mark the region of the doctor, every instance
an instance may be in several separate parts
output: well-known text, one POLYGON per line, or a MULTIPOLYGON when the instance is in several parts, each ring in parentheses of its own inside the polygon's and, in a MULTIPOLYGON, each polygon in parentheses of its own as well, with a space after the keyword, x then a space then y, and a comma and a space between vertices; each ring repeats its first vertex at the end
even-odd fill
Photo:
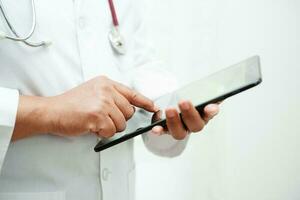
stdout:
MULTIPOLYGON (((115 1, 115 9, 112 1, 102 0, 68 0, 36 1, 32 7, 29 0, 2 0, 3 6, 13 28, 9 29, 3 17, 0 25, 1 35, 4 39, 0 42, 0 200, 128 200, 134 199, 134 173, 133 140, 124 143, 100 153, 94 153, 93 148, 101 137, 112 137, 116 134, 123 134, 126 126, 134 126, 141 118, 137 116, 132 117, 135 111, 134 106, 153 112, 159 110, 150 99, 154 99, 167 92, 176 88, 176 80, 162 68, 160 62, 156 60, 152 50, 146 43, 145 27, 141 15, 142 11, 138 0, 129 0, 115 1), (26 35, 32 24, 32 8, 36 9, 36 29, 30 38, 19 38, 26 35), (12 41, 9 36, 22 41, 12 41), (43 40, 51 41, 51 45, 43 40), (131 118, 130 123, 125 122, 131 118)), ((198 114, 189 101, 181 101, 179 106, 188 130, 184 129, 175 108, 166 109, 168 132, 160 127, 155 127, 152 132, 143 136, 145 144, 149 150, 158 155, 173 157, 180 154, 186 145, 188 132, 199 132, 218 111, 218 105, 210 105, 205 108, 205 114, 203 118, 198 114)))

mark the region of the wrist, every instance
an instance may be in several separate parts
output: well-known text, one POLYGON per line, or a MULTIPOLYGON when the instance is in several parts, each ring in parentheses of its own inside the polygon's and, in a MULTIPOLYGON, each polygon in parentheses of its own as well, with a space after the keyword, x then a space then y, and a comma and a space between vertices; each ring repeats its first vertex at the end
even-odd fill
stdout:
POLYGON ((56 114, 55 113, 53 108, 54 106, 54 101, 52 97, 37 97, 35 100, 36 104, 35 107, 34 118, 36 118, 35 129, 38 134, 42 134, 52 132, 54 131, 56 114))
POLYGON ((13 138, 14 140, 23 138, 35 135, 46 133, 51 130, 51 121, 48 109, 49 109, 49 101, 47 97, 25 96, 20 96, 19 104, 18 109, 15 126, 13 138))
POLYGON ((43 132, 52 133, 59 133, 61 128, 60 122, 63 117, 61 114, 63 112, 61 112, 63 108, 58 102, 62 102, 59 99, 60 96, 55 96, 53 97, 48 97, 44 99, 43 98, 43 103, 41 103, 41 106, 43 118, 43 123, 42 121, 43 127, 40 128, 43 129, 43 132))

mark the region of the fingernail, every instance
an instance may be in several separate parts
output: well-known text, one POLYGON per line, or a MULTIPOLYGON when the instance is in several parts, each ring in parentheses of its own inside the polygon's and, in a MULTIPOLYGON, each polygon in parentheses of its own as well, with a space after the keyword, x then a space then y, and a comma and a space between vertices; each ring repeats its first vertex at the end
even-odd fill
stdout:
POLYGON ((214 104, 211 104, 207 106, 207 108, 209 112, 214 112, 212 113, 217 114, 219 111, 219 106, 214 104))
POLYGON ((190 104, 188 102, 185 102, 181 103, 181 106, 183 110, 189 110, 190 108, 190 104))
POLYGON ((175 112, 172 110, 168 110, 166 113, 167 117, 171 118, 175 117, 175 112))
POLYGON ((162 129, 158 126, 156 126, 152 128, 152 132, 155 134, 160 134, 160 129, 162 129))

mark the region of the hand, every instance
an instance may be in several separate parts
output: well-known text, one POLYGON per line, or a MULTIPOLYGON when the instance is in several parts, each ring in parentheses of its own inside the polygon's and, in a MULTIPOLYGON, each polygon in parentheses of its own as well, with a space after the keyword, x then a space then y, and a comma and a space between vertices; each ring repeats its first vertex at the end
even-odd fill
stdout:
POLYGON ((133 90, 121 84, 102 76, 93 79, 59 96, 45 98, 41 97, 21 97, 16 126, 14 136, 14 140, 31 135, 35 132, 49 132, 58 135, 75 136, 90 132, 97 134, 99 136, 107 138, 112 136, 116 133, 125 130, 126 126, 126 121, 131 118, 135 111, 134 106, 140 107, 154 113, 158 110, 152 101, 133 90))
POLYGON ((179 103, 179 107, 182 114, 182 119, 184 123, 184 125, 181 120, 178 112, 176 108, 170 108, 166 109, 165 114, 166 112, 167 129, 162 128, 164 127, 159 126, 155 126, 152 130, 153 133, 160 135, 168 131, 168 133, 172 135, 175 139, 179 140, 183 140, 187 135, 190 132, 198 132, 202 130, 209 121, 210 120, 219 112, 219 108, 218 104, 212 104, 208 105, 204 108, 204 112, 203 117, 202 117, 192 104, 190 101, 182 101, 179 103))

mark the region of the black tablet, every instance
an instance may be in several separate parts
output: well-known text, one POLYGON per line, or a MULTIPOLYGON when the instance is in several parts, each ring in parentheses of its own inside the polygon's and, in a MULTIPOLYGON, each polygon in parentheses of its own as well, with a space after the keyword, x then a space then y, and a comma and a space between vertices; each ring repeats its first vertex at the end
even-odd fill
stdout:
POLYGON ((164 109, 170 106, 176 106, 178 102, 183 99, 186 100, 190 100, 195 106, 197 110, 201 113, 206 105, 220 101, 251 88, 261 83, 262 79, 260 67, 260 60, 257 55, 246 60, 234 65, 212 74, 204 78, 191 83, 175 91, 160 97, 155 102, 162 110, 153 114, 140 109, 134 115, 141 114, 144 116, 135 127, 131 127, 125 130, 125 134, 121 134, 109 139, 103 139, 95 146, 94 150, 97 152, 101 151, 128 140, 147 132, 157 125, 166 126, 166 123, 164 109))

